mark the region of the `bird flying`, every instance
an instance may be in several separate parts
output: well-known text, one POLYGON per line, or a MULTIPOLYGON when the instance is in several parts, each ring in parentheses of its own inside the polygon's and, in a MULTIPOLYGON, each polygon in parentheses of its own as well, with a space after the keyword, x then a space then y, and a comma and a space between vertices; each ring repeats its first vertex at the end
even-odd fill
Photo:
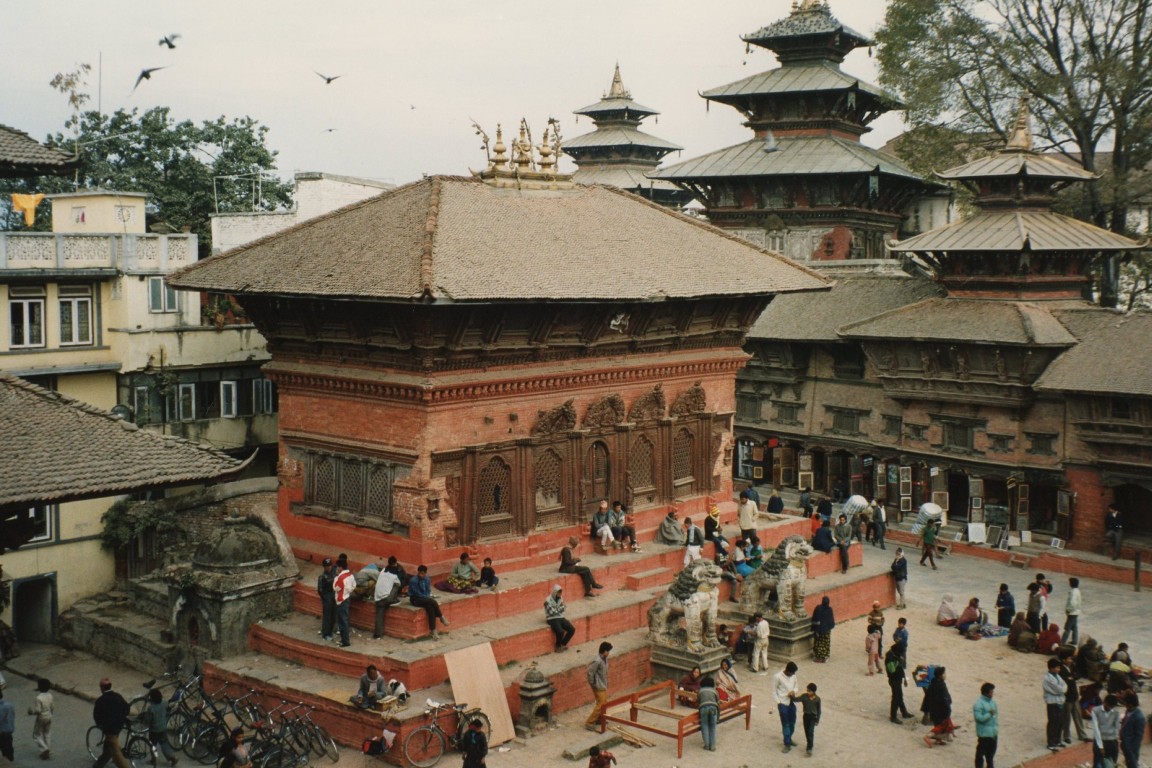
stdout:
POLYGON ((133 88, 133 93, 143 80, 150 80, 153 72, 158 71, 168 67, 157 67, 155 68, 150 68, 142 70, 137 79, 133 88))
POLYGON ((170 49, 176 48, 175 41, 182 36, 177 33, 173 33, 166 36, 162 37, 158 44, 162 46, 165 45, 170 49))
POLYGON ((327 76, 316 71, 313 71, 324 80, 326 85, 330 84, 336 79, 342 77, 342 75, 332 76, 327 76))

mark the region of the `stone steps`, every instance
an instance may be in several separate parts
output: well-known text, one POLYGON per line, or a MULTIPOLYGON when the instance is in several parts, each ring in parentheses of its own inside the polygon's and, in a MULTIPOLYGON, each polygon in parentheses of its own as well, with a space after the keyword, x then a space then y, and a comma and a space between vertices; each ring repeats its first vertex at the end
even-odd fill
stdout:
POLYGON ((60 644, 68 648, 80 649, 106 659, 113 659, 136 669, 158 671, 173 669, 178 665, 186 662, 178 646, 172 642, 168 622, 138 611, 126 593, 111 593, 75 603, 60 616, 60 644))

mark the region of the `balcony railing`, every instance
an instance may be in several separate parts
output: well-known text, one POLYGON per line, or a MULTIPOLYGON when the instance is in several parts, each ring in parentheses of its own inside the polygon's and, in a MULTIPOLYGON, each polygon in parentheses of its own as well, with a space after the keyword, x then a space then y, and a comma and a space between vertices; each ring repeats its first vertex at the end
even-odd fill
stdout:
POLYGON ((49 274, 74 270, 107 270, 125 273, 165 273, 195 262, 197 258, 197 235, 31 233, 0 232, 0 271, 49 274))

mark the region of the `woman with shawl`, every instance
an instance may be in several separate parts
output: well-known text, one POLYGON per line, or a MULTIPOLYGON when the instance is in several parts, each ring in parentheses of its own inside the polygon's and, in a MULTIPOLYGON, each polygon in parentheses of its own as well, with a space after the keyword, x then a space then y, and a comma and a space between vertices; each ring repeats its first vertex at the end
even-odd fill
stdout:
POLYGON ((726 658, 721 661, 720 668, 716 674, 715 679, 716 686, 721 702, 725 702, 736 699, 740 696, 737 677, 733 671, 733 663, 731 658, 726 658))
POLYGON ((666 516, 661 523, 656 538, 660 543, 676 545, 683 545, 685 538, 684 533, 678 521, 674 510, 669 510, 666 516))
POLYGON ((985 623, 983 614, 980 608, 979 598, 973 596, 968 604, 958 618, 956 626, 959 632, 963 634, 967 633, 969 628, 975 625, 981 625, 985 623))
POLYGON ((937 623, 942 626, 955 626, 959 617, 952 603, 953 597, 950 593, 944 595, 937 614, 937 623))
POLYGON ((814 635, 813 658, 816 663, 825 663, 830 656, 831 642, 831 633, 835 625, 834 612, 830 605, 830 598, 826 595, 822 600, 821 605, 815 608, 812 615, 812 627, 814 635))
POLYGON ((945 681, 945 667, 937 667, 927 691, 926 700, 927 711, 933 724, 931 732, 923 738, 928 747, 947 743, 951 741, 955 726, 951 719, 952 700, 945 681))

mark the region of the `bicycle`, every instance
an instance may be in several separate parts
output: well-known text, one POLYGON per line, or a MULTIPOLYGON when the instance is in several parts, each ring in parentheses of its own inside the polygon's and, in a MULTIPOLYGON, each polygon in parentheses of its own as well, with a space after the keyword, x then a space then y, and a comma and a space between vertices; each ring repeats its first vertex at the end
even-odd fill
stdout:
POLYGON ((430 699, 426 701, 425 714, 431 718, 429 724, 416 728, 404 739, 403 750, 407 761, 417 768, 430 768, 438 763, 449 743, 453 749, 459 749, 470 722, 477 719, 481 721, 481 729, 487 739, 491 736, 491 724, 489 718, 478 707, 470 709, 466 704, 439 703, 430 699), (451 731, 445 730, 440 724, 441 717, 448 711, 455 712, 458 718, 457 726, 451 731))
MULTIPOLYGON (((125 727, 121 734, 127 734, 120 750, 134 768, 142 768, 149 765, 154 752, 154 748, 146 734, 125 727)), ((103 753, 104 741, 104 733, 98 726, 92 725, 86 733, 86 747, 90 757, 94 760, 98 759, 103 753)))

